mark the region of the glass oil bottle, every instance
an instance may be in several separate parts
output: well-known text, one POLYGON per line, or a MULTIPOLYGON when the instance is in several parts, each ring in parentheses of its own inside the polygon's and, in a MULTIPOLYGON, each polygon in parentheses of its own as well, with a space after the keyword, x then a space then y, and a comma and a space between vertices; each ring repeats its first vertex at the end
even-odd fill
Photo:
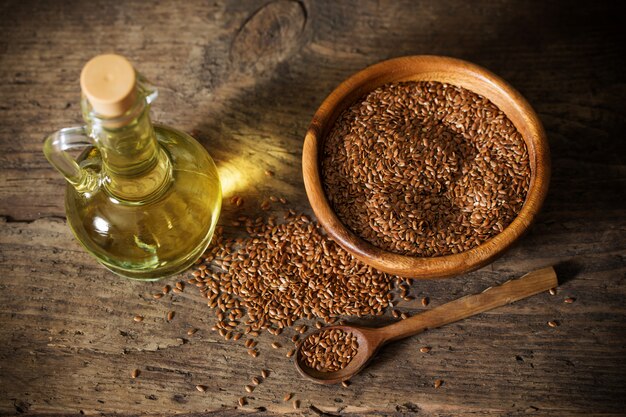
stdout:
POLYGON ((117 274, 134 279, 154 280, 178 273, 186 269, 200 257, 210 243, 220 213, 222 196, 217 169, 206 149, 190 136, 173 128, 151 122, 149 114, 150 105, 158 94, 123 56, 109 54, 95 57, 86 64, 81 74, 82 101, 81 106, 85 126, 62 129, 46 138, 43 151, 48 160, 67 180, 65 203, 68 224, 79 242, 106 267, 117 274), (72 150, 83 150, 76 161, 68 154, 72 150))

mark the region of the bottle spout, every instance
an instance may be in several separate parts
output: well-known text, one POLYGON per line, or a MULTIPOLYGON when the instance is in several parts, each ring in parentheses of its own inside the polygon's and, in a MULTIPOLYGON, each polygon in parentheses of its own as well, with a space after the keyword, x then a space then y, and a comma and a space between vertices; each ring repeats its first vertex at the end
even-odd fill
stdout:
POLYGON ((61 173, 70 184, 75 187, 77 191, 82 193, 94 191, 99 185, 100 181, 100 177, 99 173, 80 167, 76 160, 67 152, 71 150, 79 150, 94 146, 94 142, 86 132, 86 127, 72 127, 62 129, 46 137, 44 144, 44 154, 47 159, 54 168, 61 173))
POLYGON ((121 55, 113 54, 97 55, 86 63, 81 72, 80 81, 83 98, 83 113, 102 120, 112 128, 124 123, 119 120, 128 117, 128 112, 132 113, 145 105, 150 105, 158 96, 157 88, 140 73, 136 71, 130 61, 121 55))

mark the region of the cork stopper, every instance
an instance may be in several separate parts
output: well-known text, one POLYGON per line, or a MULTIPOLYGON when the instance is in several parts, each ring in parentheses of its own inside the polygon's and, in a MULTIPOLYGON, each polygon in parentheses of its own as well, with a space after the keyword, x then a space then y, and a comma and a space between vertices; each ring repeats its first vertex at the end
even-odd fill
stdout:
POLYGON ((132 64, 125 58, 119 55, 111 54, 103 54, 93 58, 83 67, 80 78, 81 88, 83 93, 97 114, 107 117, 116 117, 120 116, 130 109, 134 102, 136 93, 136 76, 132 64))

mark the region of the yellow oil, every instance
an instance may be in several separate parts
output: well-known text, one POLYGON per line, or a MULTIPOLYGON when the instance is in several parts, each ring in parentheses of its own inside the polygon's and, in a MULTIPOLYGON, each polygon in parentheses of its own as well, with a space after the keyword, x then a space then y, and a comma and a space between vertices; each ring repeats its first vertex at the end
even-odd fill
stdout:
MULTIPOLYGON (((125 200, 110 192, 105 183, 90 192, 79 192, 69 183, 66 190, 66 210, 68 223, 79 242, 105 266, 117 274, 134 279, 153 280, 178 273, 186 269, 205 251, 211 240, 220 212, 222 195, 216 166, 206 150, 189 135, 171 128, 154 124, 154 135, 169 159, 171 166, 167 180, 157 191, 142 199, 125 200)), ((101 152, 95 146, 79 158, 81 168, 98 172, 102 170, 101 152)), ((133 176, 125 178, 132 184, 133 176)), ((136 179, 141 184, 141 178, 136 179)))

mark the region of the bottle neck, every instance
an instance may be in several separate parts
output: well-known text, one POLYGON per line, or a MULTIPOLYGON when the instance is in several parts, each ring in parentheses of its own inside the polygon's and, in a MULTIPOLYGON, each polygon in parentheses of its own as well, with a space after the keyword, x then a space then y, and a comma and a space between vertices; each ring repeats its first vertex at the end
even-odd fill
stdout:
POLYGON ((90 135, 95 141, 102 158, 102 171, 103 185, 115 198, 129 202, 140 202, 150 199, 166 187, 171 177, 171 164, 167 154, 157 141, 154 129, 149 116, 149 107, 140 95, 129 114, 115 120, 104 120, 89 114, 85 116, 90 135))

